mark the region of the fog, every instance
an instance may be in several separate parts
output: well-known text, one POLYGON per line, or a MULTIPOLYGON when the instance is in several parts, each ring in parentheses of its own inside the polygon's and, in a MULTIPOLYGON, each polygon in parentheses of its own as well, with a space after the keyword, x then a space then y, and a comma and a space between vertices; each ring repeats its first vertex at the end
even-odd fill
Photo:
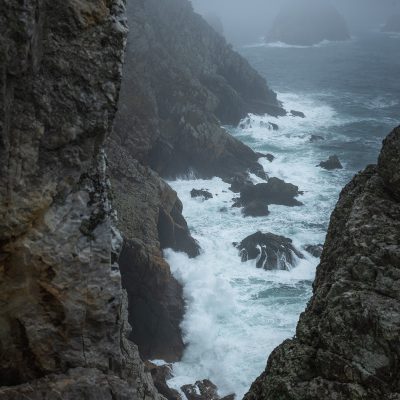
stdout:
MULTIPOLYGON (((219 18, 223 25, 226 38, 231 42, 235 44, 249 43, 263 37, 270 28, 274 19, 281 8, 286 2, 294 0, 192 0, 194 8, 200 14, 209 16, 213 14, 219 18)), ((345 18, 352 33, 363 30, 379 29, 380 26, 385 23, 389 16, 395 13, 400 13, 400 0, 320 0, 323 1, 330 1, 345 18)))

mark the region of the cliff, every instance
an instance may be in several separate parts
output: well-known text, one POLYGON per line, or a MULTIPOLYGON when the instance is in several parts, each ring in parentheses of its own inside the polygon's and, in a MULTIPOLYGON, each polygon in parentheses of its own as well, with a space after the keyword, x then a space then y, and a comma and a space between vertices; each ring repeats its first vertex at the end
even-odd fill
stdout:
POLYGON ((281 400, 353 399, 366 400, 383 399, 392 400, 400 398, 399 364, 400 360, 400 269, 400 126, 385 139, 377 166, 368 167, 360 173, 343 189, 338 203, 332 215, 329 229, 314 285, 314 292, 305 312, 301 315, 294 338, 286 341, 271 354, 265 371, 253 384, 245 399, 250 400, 262 399, 281 400))
POLYGON ((167 2, 159 0, 133 0, 128 3, 128 14, 130 29, 119 110, 116 122, 116 132, 121 142, 137 160, 153 169, 164 177, 175 177, 193 171, 199 176, 206 177, 218 176, 223 177, 231 176, 236 172, 245 172, 249 170, 263 176, 263 170, 257 162, 258 156, 249 148, 229 135, 220 124, 237 124, 248 112, 278 115, 285 114, 274 93, 268 88, 264 79, 238 54, 198 15, 194 13, 191 4, 186 0, 172 0, 167 2))
POLYGON ((118 399, 159 398, 150 377, 145 373, 136 347, 125 339, 128 328, 125 299, 117 260, 121 242, 119 234, 113 226, 114 213, 110 205, 110 186, 106 176, 106 160, 102 144, 112 128, 117 104, 127 29, 123 1, 46 0, 15 2, 0 0, 0 31, 0 305, 0 399, 118 399))
POLYGON ((341 41, 350 39, 348 28, 345 19, 334 7, 328 0, 293 0, 283 6, 276 18, 271 29, 266 37, 266 42, 281 42, 292 45, 308 46, 317 44, 325 40, 334 41, 341 41))

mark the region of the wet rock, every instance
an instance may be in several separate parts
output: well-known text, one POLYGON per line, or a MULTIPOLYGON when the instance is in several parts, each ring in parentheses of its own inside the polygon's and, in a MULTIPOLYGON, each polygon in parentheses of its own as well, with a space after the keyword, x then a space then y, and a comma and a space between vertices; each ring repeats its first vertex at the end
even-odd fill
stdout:
POLYGON ((290 115, 295 117, 304 118, 306 117, 304 113, 300 111, 291 110, 290 113, 290 115))
POLYGON ((301 194, 298 187, 292 184, 284 182, 278 178, 270 178, 267 183, 262 183, 251 186, 245 186, 240 193, 240 199, 243 206, 245 206, 251 202, 256 201, 263 201, 268 205, 273 204, 291 206, 299 206, 303 204, 295 198, 301 194))
POLYGON ((398 366, 400 362, 400 317, 399 313, 400 291, 400 200, 393 188, 393 183, 397 181, 400 171, 400 127, 392 132, 384 142, 377 166, 369 166, 355 177, 342 191, 335 209, 332 214, 323 252, 313 287, 313 295, 305 311, 300 316, 295 337, 282 343, 270 355, 265 372, 255 381, 246 395, 244 400, 256 400, 297 399, 318 400, 357 399, 362 400, 397 399, 400 392, 400 382, 398 378, 398 366))
POLYGON ((270 212, 269 213, 268 205, 264 203, 266 202, 255 200, 256 201, 249 202, 242 210, 242 214, 246 217, 255 217, 268 216, 270 212))
POLYGON ((346 22, 344 18, 331 3, 324 0, 294 0, 284 3, 273 24, 272 28, 266 36, 266 42, 281 42, 292 45, 305 46, 309 46, 317 44, 325 40, 336 41, 348 40, 350 37, 346 22))
POLYGON ((294 247, 291 239, 269 233, 263 233, 259 231, 254 234, 249 236, 236 246, 240 251, 242 262, 257 259, 256 266, 268 270, 289 270, 296 265, 296 261, 295 255, 299 258, 304 258, 303 254, 294 247))
POLYGON ((196 190, 198 189, 192 189, 191 192, 191 197, 194 198, 201 197, 205 200, 207 200, 213 198, 213 196, 211 193, 204 189, 196 190))
POLYGON ((317 258, 320 258, 323 250, 323 244, 319 244, 315 245, 306 245, 304 248, 308 253, 317 258))
POLYGON ((319 135, 313 135, 315 134, 311 135, 309 140, 312 144, 313 143, 325 140, 325 138, 324 137, 319 135))
POLYGON ((151 373, 152 379, 153 377, 154 384, 159 393, 163 396, 168 400, 183 400, 180 394, 177 390, 173 389, 168 386, 167 381, 173 377, 172 370, 172 364, 166 364, 159 366, 147 360, 145 363, 146 370, 151 373))
POLYGON ((199 15, 194 13, 191 3, 185 0, 166 2, 158 1, 127 1, 127 8, 130 27, 119 106, 115 127, 116 135, 132 157, 149 166, 163 177, 175 178, 193 171, 197 177, 208 178, 215 176, 223 178, 232 176, 236 172, 252 172, 265 176, 257 160, 255 152, 221 128, 221 125, 237 125, 248 113, 278 115, 286 115, 275 93, 267 87, 265 79, 258 74, 243 57, 234 51, 218 33, 199 15))
POLYGON ((207 379, 199 381, 192 385, 190 384, 182 386, 181 389, 184 393, 188 400, 234 400, 235 397, 234 394, 229 395, 222 398, 218 395, 218 388, 214 383, 207 379))
POLYGON ((334 156, 329 156, 328 160, 324 161, 321 162, 318 166, 327 170, 342 169, 343 167, 337 155, 332 155, 334 156))

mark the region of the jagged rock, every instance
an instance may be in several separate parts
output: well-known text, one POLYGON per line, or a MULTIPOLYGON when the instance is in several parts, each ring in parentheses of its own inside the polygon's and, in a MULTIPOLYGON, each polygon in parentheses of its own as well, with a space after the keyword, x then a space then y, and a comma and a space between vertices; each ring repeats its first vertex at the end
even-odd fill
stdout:
POLYGON ((270 212, 269 211, 268 206, 265 202, 257 200, 250 202, 246 204, 242 210, 243 215, 246 217, 255 217, 268 216, 270 212))
POLYGON ((256 200, 265 202, 267 205, 274 204, 290 206, 299 206, 303 204, 294 198, 301 194, 302 194, 297 186, 283 181, 278 178, 270 178, 267 183, 261 183, 256 185, 244 187, 240 193, 240 200, 242 205, 245 206, 251 202, 256 201, 256 200))
POLYGON ((228 189, 235 193, 240 193, 240 192, 244 187, 253 185, 253 182, 251 181, 246 173, 239 173, 226 180, 225 178, 225 182, 232 184, 231 185, 228 189))
POLYGON ((196 383, 192 385, 192 384, 185 385, 181 387, 181 391, 182 390, 186 396, 188 400, 234 400, 235 396, 232 394, 221 398, 218 393, 218 388, 214 383, 207 379, 200 381, 196 381, 196 383))
POLYGON ((166 248, 185 252, 192 257, 199 255, 199 246, 191 236, 185 220, 182 215, 182 204, 170 186, 160 179, 158 174, 134 160, 125 148, 117 142, 119 136, 112 136, 108 145, 111 179, 114 195, 114 204, 118 214, 117 225, 124 239, 124 245, 119 260, 122 276, 122 283, 128 294, 129 306, 129 321, 134 328, 130 337, 138 346, 142 359, 163 359, 170 362, 180 359, 184 348, 180 326, 184 311, 184 302, 182 296, 182 288, 172 275, 168 263, 163 259, 162 250, 166 248))
POLYGON ((318 166, 322 168, 327 170, 342 169, 343 167, 337 155, 332 155, 334 156, 329 156, 328 160, 320 162, 320 163, 318 166))
POLYGON ((155 387, 157 388, 158 392, 168 400, 182 400, 182 397, 178 391, 169 387, 166 381, 173 377, 171 364, 166 364, 158 366, 149 361, 145 362, 146 370, 151 373, 154 383, 155 387))
POLYGON ((319 244, 315 245, 306 245, 304 248, 308 253, 317 258, 320 258, 323 250, 323 244, 319 244))
POLYGON ((325 140, 325 138, 324 137, 319 135, 313 135, 315 134, 311 135, 309 140, 311 143, 315 143, 316 142, 325 140))
POLYGON ((325 40, 336 41, 341 41, 350 39, 350 37, 345 19, 334 7, 330 2, 323 0, 294 0, 285 3, 275 20, 272 28, 266 37, 266 42, 281 42, 292 45, 308 46, 317 44, 325 40))
POLYGON ((399 33, 400 31, 400 14, 393 14, 388 20, 385 25, 382 29, 382 32, 390 32, 399 33))
POLYGON ((314 292, 305 312, 301 315, 294 338, 286 341, 273 351, 268 361, 266 370, 253 384, 244 400, 264 399, 269 400, 283 399, 332 400, 357 399, 361 400, 398 399, 400 392, 398 373, 400 341, 400 199, 393 191, 393 183, 400 174, 400 127, 391 133, 384 142, 378 166, 370 166, 356 176, 343 190, 332 216, 321 260, 313 287, 314 292))
POLYGON ((294 117, 305 118, 305 114, 303 112, 299 111, 291 110, 290 113, 290 115, 294 117))
POLYGON ((304 258, 303 254, 294 247, 291 239, 269 233, 263 233, 259 231, 254 234, 249 236, 236 246, 240 251, 242 262, 257 259, 256 266, 268 270, 289 270, 296 265, 295 255, 299 258, 304 258))
POLYGON ((105 137, 111 132, 120 85, 122 63, 127 30, 123 1, 40 0, 19 2, 0 1, 0 10, 0 304, 0 398, 5 400, 30 399, 40 400, 65 399, 160 399, 149 375, 145 373, 136 346, 127 341, 127 307, 117 261, 122 238, 114 227, 114 213, 110 201, 111 194, 103 148, 105 137))
POLYGON ((191 193, 191 197, 194 198, 201 197, 205 200, 207 200, 213 198, 213 195, 208 191, 204 189, 196 190, 198 189, 192 189, 191 193))
POLYGON ((221 124, 236 125, 249 113, 281 115, 285 114, 273 91, 268 88, 264 79, 238 54, 198 15, 193 12, 190 2, 186 0, 175 0, 167 3, 160 0, 132 0, 127 3, 129 21, 131 26, 118 113, 115 130, 116 134, 132 156, 157 171, 161 176, 171 178, 194 172, 197 177, 210 178, 214 176, 226 178, 237 172, 252 172, 265 178, 263 168, 258 164, 255 152, 221 128, 221 124))

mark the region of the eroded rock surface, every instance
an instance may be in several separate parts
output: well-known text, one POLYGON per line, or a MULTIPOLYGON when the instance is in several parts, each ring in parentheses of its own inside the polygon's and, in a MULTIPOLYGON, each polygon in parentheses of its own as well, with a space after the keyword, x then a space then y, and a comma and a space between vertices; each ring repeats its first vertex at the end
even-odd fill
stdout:
POLYGON ((221 124, 236 124, 250 112, 263 114, 267 112, 274 115, 285 115, 274 93, 268 88, 264 79, 238 54, 198 15, 193 12, 191 4, 186 0, 172 0, 167 2, 159 0, 130 0, 128 4, 128 19, 131 26, 119 110, 117 118, 116 129, 121 141, 134 157, 144 164, 149 165, 162 176, 171 178, 193 172, 199 177, 209 178, 213 176, 228 177, 237 172, 253 172, 260 176, 265 177, 255 152, 220 128, 221 124))
POLYGON ((398 181, 400 172, 400 127, 392 132, 384 142, 378 166, 370 166, 356 176, 344 189, 333 213, 321 260, 314 285, 314 294, 305 311, 300 318, 294 339, 288 340, 274 350, 269 359, 266 370, 253 384, 245 399, 298 400, 345 400, 349 399, 370 400, 388 399, 395 400, 400 398, 399 364, 400 357, 400 202, 398 181))
POLYGON ((110 204, 110 187, 106 175, 106 158, 102 149, 104 140, 111 130, 116 109, 127 29, 123 1, 42 0, 18 2, 2 0, 0 7, 0 244, 0 399, 155 399, 159 398, 149 375, 145 373, 136 347, 125 338, 128 328, 125 299, 117 259, 121 242, 119 233, 113 228, 114 214, 110 204))

